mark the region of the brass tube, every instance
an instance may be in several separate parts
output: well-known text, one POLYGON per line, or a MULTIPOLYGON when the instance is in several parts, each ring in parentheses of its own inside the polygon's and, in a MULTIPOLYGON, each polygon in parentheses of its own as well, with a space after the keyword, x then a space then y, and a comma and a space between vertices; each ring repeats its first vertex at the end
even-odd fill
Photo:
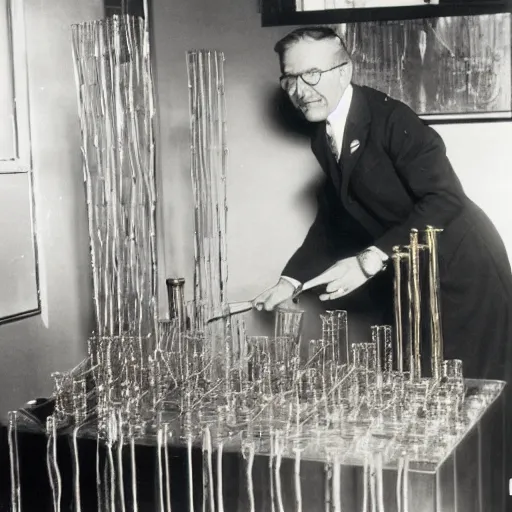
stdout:
POLYGON ((410 236, 409 255, 409 262, 410 296, 411 301, 410 308, 412 319, 412 364, 410 369, 411 373, 411 380, 417 380, 421 378, 421 355, 420 351, 421 341, 421 305, 420 290, 419 267, 419 254, 418 229, 411 229, 410 236))
POLYGON ((412 280, 412 267, 409 246, 405 246, 408 252, 405 260, 407 267, 407 304, 408 308, 407 329, 407 344, 406 355, 408 362, 408 367, 410 379, 413 380, 414 370, 414 353, 413 348, 414 344, 413 325, 413 303, 412 280))
POLYGON ((394 269, 394 312, 395 334, 395 349, 397 365, 397 369, 401 374, 403 371, 403 330, 402 311, 401 288, 401 264, 402 254, 399 246, 394 246, 392 258, 394 269))
POLYGON ((427 225, 426 236, 428 249, 429 285, 430 318, 431 326, 431 361, 432 377, 437 380, 441 378, 442 373, 443 353, 443 340, 441 323, 440 300, 440 294, 439 269, 437 249, 437 232, 443 231, 427 225))

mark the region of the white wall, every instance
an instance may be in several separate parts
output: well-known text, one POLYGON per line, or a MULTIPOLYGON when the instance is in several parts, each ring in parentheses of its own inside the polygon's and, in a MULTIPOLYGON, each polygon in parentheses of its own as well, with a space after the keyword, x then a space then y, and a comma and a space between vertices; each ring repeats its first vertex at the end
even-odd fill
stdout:
POLYGON ((478 204, 489 216, 496 226, 504 240, 510 259, 512 259, 512 122, 499 122, 498 123, 476 124, 442 125, 435 127, 446 143, 448 156, 461 180, 468 196, 478 204))

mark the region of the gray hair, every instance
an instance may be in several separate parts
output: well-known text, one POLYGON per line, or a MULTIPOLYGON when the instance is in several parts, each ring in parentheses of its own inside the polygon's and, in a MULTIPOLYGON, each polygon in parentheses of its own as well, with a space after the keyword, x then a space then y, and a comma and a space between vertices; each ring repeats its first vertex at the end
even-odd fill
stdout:
POLYGON ((342 57, 343 58, 350 58, 346 45, 342 38, 331 28, 323 26, 312 26, 295 29, 285 36, 276 43, 273 50, 278 54, 281 61, 282 61, 285 52, 296 43, 306 39, 312 39, 317 41, 328 40, 338 41, 342 57))

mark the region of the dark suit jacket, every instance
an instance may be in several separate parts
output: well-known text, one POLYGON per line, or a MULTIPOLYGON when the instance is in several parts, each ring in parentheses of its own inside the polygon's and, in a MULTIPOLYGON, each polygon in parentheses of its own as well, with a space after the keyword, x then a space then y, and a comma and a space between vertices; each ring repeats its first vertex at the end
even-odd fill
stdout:
MULTIPOLYGON (((436 131, 424 124, 409 107, 372 88, 355 86, 347 121, 339 166, 335 162, 325 140, 325 123, 316 124, 312 138, 312 149, 327 176, 325 186, 319 196, 318 214, 304 241, 283 270, 283 274, 303 282, 319 274, 339 259, 351 256, 373 244, 390 255, 394 245, 407 245, 411 228, 422 229, 429 225, 444 229, 439 238, 439 250, 443 328, 445 339, 445 358, 463 358, 467 376, 503 378, 505 354, 512 338, 512 282, 509 262, 502 240, 485 214, 468 199, 446 155, 444 143, 436 131), (352 141, 359 141, 359 148, 351 153, 350 146, 352 141)), ((389 279, 374 302, 376 308, 382 307, 383 302, 392 303, 392 292, 389 279)), ((485 179, 493 179, 483 169, 485 179)), ((381 277, 369 281, 383 281, 381 277)))

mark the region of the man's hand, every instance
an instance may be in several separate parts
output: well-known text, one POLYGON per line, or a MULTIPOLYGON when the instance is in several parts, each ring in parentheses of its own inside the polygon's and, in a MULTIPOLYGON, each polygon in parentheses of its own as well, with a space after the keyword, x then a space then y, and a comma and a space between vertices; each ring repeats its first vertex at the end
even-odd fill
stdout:
POLYGON ((324 272, 318 276, 304 283, 303 290, 307 290, 322 285, 327 285, 324 294, 321 294, 319 298, 323 301, 336 299, 348 294, 363 285, 368 279, 361 269, 357 257, 351 257, 339 261, 324 272))
POLYGON ((285 301, 290 300, 295 290, 294 285, 288 280, 281 277, 277 284, 263 292, 253 300, 253 304, 256 309, 260 311, 262 310, 271 311, 278 305, 285 301))

